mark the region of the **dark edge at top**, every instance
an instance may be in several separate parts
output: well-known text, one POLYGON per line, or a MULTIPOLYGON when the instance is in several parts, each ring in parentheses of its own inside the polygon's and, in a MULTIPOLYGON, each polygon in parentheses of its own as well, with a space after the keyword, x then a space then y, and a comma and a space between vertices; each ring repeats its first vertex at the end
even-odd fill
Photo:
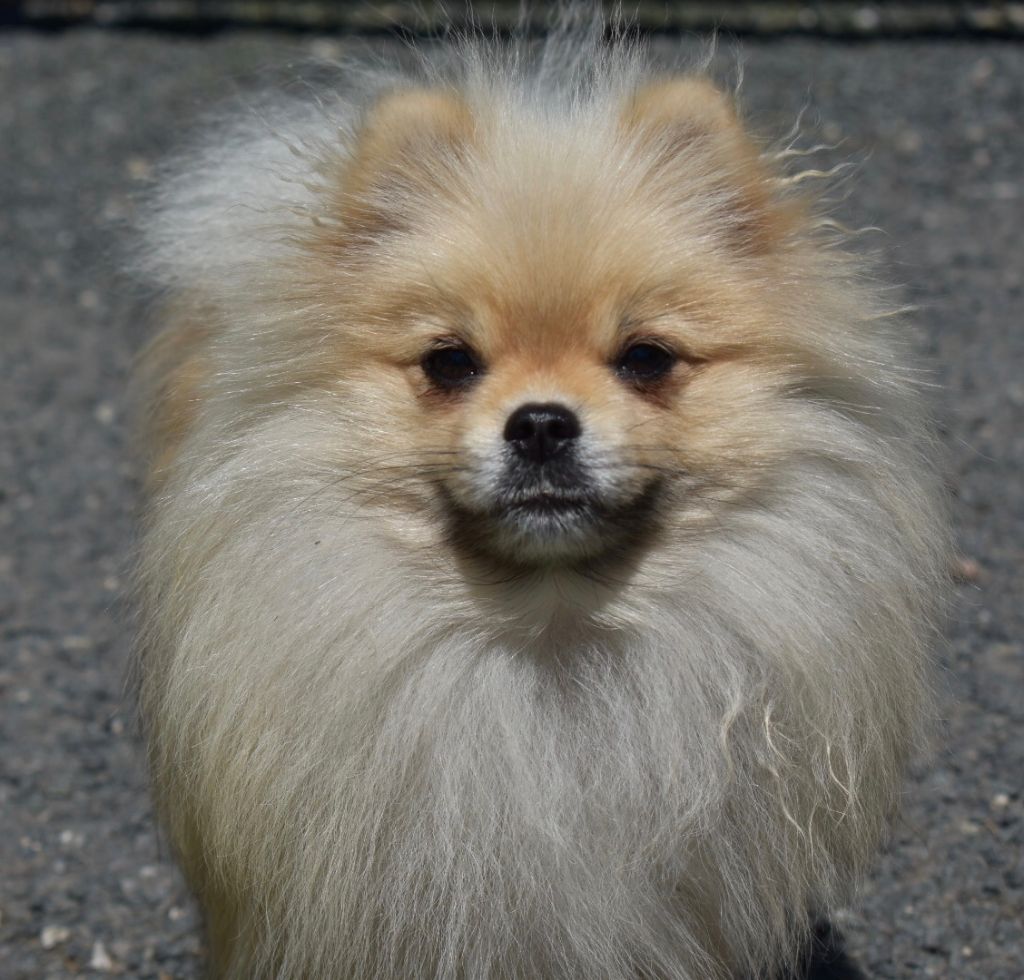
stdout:
MULTIPOLYGON (((416 36, 435 36, 446 28, 474 24, 485 32, 504 33, 522 23, 520 0, 486 0, 462 6, 441 0, 377 3, 336 0, 8 0, 0 3, 0 26, 56 30, 84 27, 171 31, 188 34, 208 34, 233 29, 257 29, 309 33, 332 32, 367 36, 400 33, 416 36)), ((847 40, 914 37, 1024 38, 1024 2, 918 2, 903 0, 870 3, 841 0, 811 2, 734 0, 723 2, 638 1, 621 5, 603 4, 610 11, 620 5, 630 24, 647 32, 670 33, 719 31, 739 36, 820 36, 847 40)), ((537 3, 528 24, 539 31, 544 28, 553 5, 537 3)))

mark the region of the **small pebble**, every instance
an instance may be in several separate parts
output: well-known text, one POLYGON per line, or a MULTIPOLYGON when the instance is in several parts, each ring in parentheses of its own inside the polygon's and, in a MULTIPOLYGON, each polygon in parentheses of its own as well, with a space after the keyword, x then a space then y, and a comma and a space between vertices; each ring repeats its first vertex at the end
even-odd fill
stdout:
POLYGON ((317 59, 325 61, 334 61, 340 58, 343 52, 342 46, 334 40, 322 38, 317 38, 310 43, 309 47, 311 55, 317 59))
POLYGON ((49 950, 67 941, 71 937, 71 932, 67 927, 54 925, 50 925, 43 928, 40 934, 40 941, 43 948, 49 950))
POLYGON ((128 158, 126 165, 129 177, 135 180, 145 180, 152 174, 152 166, 150 162, 140 157, 134 156, 128 158))
POLYGON ((88 964, 91 969, 104 972, 112 972, 115 966, 114 962, 101 941, 96 941, 93 945, 90 959, 88 964))
POLYGON ((80 847, 84 842, 84 835, 79 832, 70 829, 66 829, 60 832, 59 838, 60 844, 65 847, 80 847))
POLYGON ((80 651, 92 649, 94 645, 93 641, 87 636, 76 634, 69 634, 61 637, 61 647, 66 651, 80 651))
POLYGON ((920 151, 923 145, 923 139, 920 133, 913 130, 907 129, 898 137, 896 141, 898 149, 905 154, 912 155, 920 151))
POLYGON ((877 10, 870 7, 862 7, 855 11, 853 15, 853 21, 856 27, 861 31, 866 32, 870 32, 876 29, 880 23, 880 16, 877 10))
POLYGON ((970 76, 971 81, 974 86, 979 87, 983 86, 991 77, 994 71, 994 63, 991 58, 983 57, 976 62, 971 71, 970 76))
POLYGON ((983 572, 981 565, 974 558, 961 557, 954 562, 953 575, 959 581, 969 583, 977 582, 981 579, 983 572))

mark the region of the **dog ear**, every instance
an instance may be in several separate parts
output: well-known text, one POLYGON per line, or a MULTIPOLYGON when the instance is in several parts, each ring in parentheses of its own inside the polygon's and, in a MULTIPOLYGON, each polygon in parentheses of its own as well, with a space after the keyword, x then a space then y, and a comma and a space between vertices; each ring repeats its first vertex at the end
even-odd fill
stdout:
POLYGON ((674 185, 681 187, 695 178, 718 193, 720 227, 736 250, 750 254, 768 251, 793 228, 794 205, 777 194, 776 176, 766 164, 756 143, 746 132, 731 99, 703 77, 676 77, 649 84, 635 92, 627 101, 620 121, 650 167, 652 179, 660 180, 670 194, 674 185))
POLYGON ((454 183, 450 178, 452 171, 464 156, 472 137, 473 119, 466 103, 456 93, 429 89, 406 89, 387 94, 370 109, 357 134, 354 149, 340 176, 340 209, 344 226, 349 234, 363 240, 405 227, 416 204, 428 202, 433 197, 450 193, 454 183))

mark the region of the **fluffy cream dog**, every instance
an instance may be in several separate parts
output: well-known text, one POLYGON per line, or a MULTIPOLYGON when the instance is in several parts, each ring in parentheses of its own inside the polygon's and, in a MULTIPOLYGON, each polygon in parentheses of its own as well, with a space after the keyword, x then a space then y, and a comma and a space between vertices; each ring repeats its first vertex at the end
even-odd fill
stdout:
POLYGON ((207 917, 214 975, 227 978, 713 978, 766 976, 798 964, 814 920, 845 900, 879 848, 927 707, 926 652, 942 587, 947 536, 931 441, 892 310, 774 160, 745 134, 732 103, 703 77, 659 70, 635 43, 604 44, 593 29, 558 31, 542 45, 468 42, 438 50, 402 74, 362 71, 336 99, 272 101, 251 119, 223 124, 168 177, 147 216, 144 267, 167 291, 166 328, 147 355, 149 500, 141 566, 142 639, 137 681, 159 811, 207 917))

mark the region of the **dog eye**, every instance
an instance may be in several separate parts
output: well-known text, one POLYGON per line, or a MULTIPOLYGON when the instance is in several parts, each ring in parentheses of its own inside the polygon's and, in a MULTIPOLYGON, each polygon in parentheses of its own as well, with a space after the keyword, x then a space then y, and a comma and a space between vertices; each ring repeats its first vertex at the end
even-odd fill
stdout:
POLYGON ((647 382, 659 380, 670 372, 676 360, 675 355, 666 348, 652 342, 639 342, 631 345, 621 353, 615 365, 617 373, 626 380, 638 382, 647 382))
POLYGON ((426 354, 421 363, 423 371, 432 383, 441 388, 452 389, 461 387, 471 382, 482 373, 482 367, 479 361, 467 348, 459 346, 446 346, 433 349, 426 354))

